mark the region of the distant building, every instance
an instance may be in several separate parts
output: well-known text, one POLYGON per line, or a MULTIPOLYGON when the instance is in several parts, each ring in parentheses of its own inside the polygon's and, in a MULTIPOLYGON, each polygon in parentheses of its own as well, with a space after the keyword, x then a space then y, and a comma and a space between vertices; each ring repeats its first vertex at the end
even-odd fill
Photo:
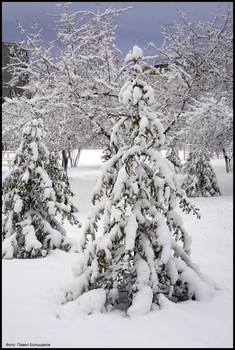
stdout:
POLYGON ((19 87, 26 85, 28 81, 28 75, 27 73, 21 76, 18 81, 14 82, 14 84, 10 85, 9 82, 11 81, 12 75, 10 69, 6 70, 7 69, 4 69, 7 65, 14 62, 13 58, 15 55, 22 58, 23 61, 28 62, 28 52, 20 47, 18 43, 2 42, 2 100, 3 102, 5 97, 10 97, 17 96, 21 95, 23 91, 19 87))

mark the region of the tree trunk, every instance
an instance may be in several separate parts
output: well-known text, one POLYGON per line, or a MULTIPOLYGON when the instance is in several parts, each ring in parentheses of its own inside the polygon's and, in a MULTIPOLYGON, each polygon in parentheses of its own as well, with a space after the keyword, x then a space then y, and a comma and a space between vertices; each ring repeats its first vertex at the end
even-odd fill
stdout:
POLYGON ((231 160, 227 154, 226 150, 224 148, 222 149, 225 161, 226 172, 228 173, 232 170, 231 167, 231 160))
POLYGON ((70 162, 71 167, 77 167, 81 152, 81 149, 76 149, 78 150, 74 150, 70 151, 68 155, 70 162))
POLYGON ((68 163, 69 158, 68 157, 67 153, 65 149, 63 149, 62 152, 62 165, 66 173, 67 173, 68 163))

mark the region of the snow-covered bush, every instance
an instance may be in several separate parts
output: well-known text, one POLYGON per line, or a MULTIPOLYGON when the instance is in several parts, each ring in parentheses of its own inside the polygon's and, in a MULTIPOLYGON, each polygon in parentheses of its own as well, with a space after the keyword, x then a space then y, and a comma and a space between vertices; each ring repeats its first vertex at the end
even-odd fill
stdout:
POLYGON ((108 145, 104 147, 101 157, 101 160, 104 162, 110 159, 112 155, 112 151, 110 147, 108 146, 110 145, 108 145))
POLYGON ((72 242, 66 238, 66 233, 62 224, 65 218, 69 220, 71 224, 80 224, 73 213, 75 209, 72 204, 70 198, 73 194, 70 189, 68 179, 60 164, 55 154, 49 152, 43 141, 45 133, 42 120, 39 118, 28 122, 23 131, 23 140, 16 152, 13 169, 10 170, 4 175, 2 187, 3 191, 3 212, 4 216, 2 233, 3 239, 3 258, 33 258, 45 256, 51 250, 57 248, 70 250, 72 242), (59 214, 61 217, 61 222, 56 218, 59 214))
POLYGON ((142 64, 143 52, 136 45, 127 56, 132 77, 122 88, 119 96, 120 100, 126 107, 127 113, 117 116, 119 120, 113 127, 111 142, 114 152, 113 157, 102 165, 102 174, 94 190, 93 199, 95 206, 84 228, 83 251, 80 255, 77 263, 72 266, 75 279, 67 289, 65 295, 67 301, 74 300, 94 289, 103 289, 106 293, 104 307, 108 310, 115 308, 125 309, 128 316, 132 317, 142 314, 147 314, 150 310, 162 307, 163 303, 159 301, 163 294, 171 301, 175 302, 188 299, 205 300, 210 298, 214 291, 214 284, 200 272, 198 266, 192 263, 190 256, 191 238, 183 226, 182 218, 176 212, 177 199, 182 210, 198 215, 198 209, 189 204, 178 184, 178 176, 174 171, 174 167, 161 153, 161 149, 164 143, 163 125, 158 121, 158 115, 152 112, 150 106, 154 99, 153 90, 142 79, 142 64), (120 131, 126 132, 126 145, 119 146, 124 141, 119 139, 120 131), (99 228, 101 232, 97 235, 99 228))
POLYGON ((207 197, 221 195, 217 180, 216 175, 210 162, 209 152, 203 147, 196 147, 191 150, 188 158, 186 162, 183 167, 182 172, 185 177, 182 186, 186 193, 188 197, 198 197, 202 196, 207 197))
POLYGON ((174 165, 174 168, 176 173, 180 173, 182 166, 181 161, 179 156, 177 147, 175 139, 173 138, 168 144, 168 146, 165 157, 174 165))

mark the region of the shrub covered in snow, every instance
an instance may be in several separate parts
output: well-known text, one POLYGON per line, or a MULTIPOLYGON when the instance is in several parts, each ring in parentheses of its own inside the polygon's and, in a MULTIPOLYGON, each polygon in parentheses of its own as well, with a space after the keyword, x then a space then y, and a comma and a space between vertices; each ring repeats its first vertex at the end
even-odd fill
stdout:
POLYGON ((182 186, 186 193, 188 197, 198 197, 202 196, 207 197, 221 195, 217 180, 216 175, 210 162, 209 152, 203 147, 196 147, 192 149, 186 162, 181 172, 184 174, 184 180, 182 186))
POLYGON ((176 142, 176 141, 174 138, 169 141, 168 146, 165 157, 174 165, 174 168, 176 173, 180 173, 182 166, 181 161, 179 156, 177 147, 176 142))
POLYGON ((112 155, 112 151, 110 147, 108 146, 110 145, 106 145, 103 150, 101 157, 101 160, 104 162, 110 159, 112 155))
POLYGON ((80 255, 78 263, 72 266, 75 279, 67 289, 65 298, 69 301, 74 300, 93 289, 104 289, 106 293, 104 304, 107 310, 124 307, 129 317, 146 314, 152 309, 161 307, 165 304, 159 301, 163 294, 171 301, 175 302, 188 299, 204 300, 210 298, 214 290, 214 284, 200 272, 198 267, 191 261, 190 254, 191 238, 183 226, 182 220, 175 210, 179 198, 179 205, 183 211, 190 212, 199 215, 198 210, 188 202, 178 184, 178 176, 174 171, 174 167, 161 153, 161 149, 164 143, 163 127, 156 114, 152 112, 150 106, 154 98, 152 88, 142 80, 142 50, 134 46, 133 52, 128 54, 126 62, 133 63, 131 69, 132 79, 123 85, 119 95, 120 101, 127 107, 127 113, 121 115, 113 128, 111 143, 115 154, 102 167, 102 175, 93 193, 94 209, 88 219, 84 229, 83 251, 80 255), (127 143, 122 147, 119 139, 120 130, 125 131, 127 143), (100 227, 102 234, 96 235, 100 227))
POLYGON ((66 233, 62 225, 65 218, 69 220, 72 224, 79 224, 76 218, 73 214, 74 208, 69 197, 74 195, 70 189, 67 176, 59 163, 58 158, 54 153, 50 153, 43 142, 45 135, 43 128, 43 121, 39 118, 27 123, 23 131, 23 140, 16 152, 13 169, 7 172, 3 178, 3 212, 4 216, 2 233, 3 239, 3 258, 34 258, 44 256, 52 249, 59 248, 67 250, 71 247, 71 243, 66 238, 66 233), (62 223, 57 218, 58 214, 61 215, 62 223))

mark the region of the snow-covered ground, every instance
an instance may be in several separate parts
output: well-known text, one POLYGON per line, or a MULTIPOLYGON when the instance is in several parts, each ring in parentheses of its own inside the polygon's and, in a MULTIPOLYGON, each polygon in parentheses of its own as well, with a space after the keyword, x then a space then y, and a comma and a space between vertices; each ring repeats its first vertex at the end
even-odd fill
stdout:
MULTIPOLYGON (((210 198, 194 198, 189 200, 200 208, 202 218, 198 220, 192 215, 182 215, 185 227, 193 238, 192 249, 192 260, 200 266, 200 270, 213 278, 221 288, 216 293, 212 300, 203 302, 187 301, 176 304, 171 303, 168 307, 161 310, 152 311, 147 315, 131 319, 125 318, 123 312, 119 310, 106 314, 102 313, 90 315, 80 314, 76 301, 61 305, 64 290, 69 283, 73 281, 73 276, 71 266, 77 259, 78 253, 72 252, 68 253, 58 250, 51 252, 47 257, 39 259, 21 259, 3 260, 2 271, 2 307, 2 328, 3 348, 20 347, 28 348, 32 347, 55 348, 233 348, 233 235, 232 231, 233 221, 232 213, 233 205, 233 178, 232 173, 226 173, 223 159, 213 159, 211 162, 214 167, 222 194, 221 196, 210 198)), ((91 194, 100 172, 100 151, 87 150, 82 152, 78 168, 69 168, 69 176, 72 190, 75 194, 73 201, 79 210, 78 217, 83 223, 92 208, 91 194)), ((78 241, 82 231, 66 222, 67 236, 78 241)))

